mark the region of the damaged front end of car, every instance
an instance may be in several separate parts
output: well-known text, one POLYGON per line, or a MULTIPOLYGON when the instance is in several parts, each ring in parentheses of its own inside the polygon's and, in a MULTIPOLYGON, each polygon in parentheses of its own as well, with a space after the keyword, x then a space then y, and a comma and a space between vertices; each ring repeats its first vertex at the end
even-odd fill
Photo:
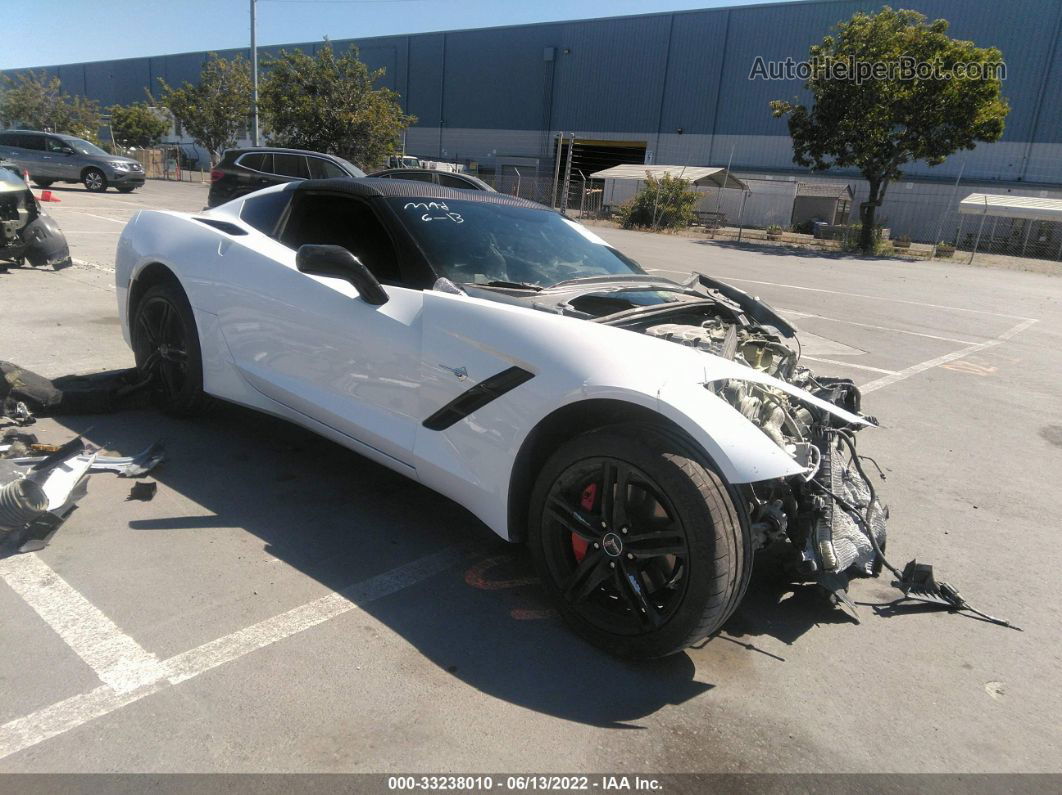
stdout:
POLYGON ((766 435, 799 466, 799 474, 749 484, 740 488, 747 502, 754 548, 781 543, 787 547, 793 574, 801 579, 817 581, 859 620, 846 592, 851 577, 876 576, 882 568, 888 512, 873 481, 885 478, 874 463, 869 476, 863 463, 871 460, 856 453, 856 433, 878 422, 861 414, 861 393, 853 380, 819 376, 800 363, 801 351, 795 327, 763 302, 731 286, 700 275, 681 285, 602 285, 568 299, 560 309, 566 313, 583 313, 588 319, 699 350, 742 367, 706 366, 706 390, 725 402, 766 435), (665 296, 662 302, 653 298, 654 293, 665 296))
POLYGON ((35 267, 52 266, 60 269, 70 263, 70 253, 67 241, 55 220, 43 211, 33 194, 16 169, 0 163, 0 261, 10 261, 20 265, 25 262, 35 267))

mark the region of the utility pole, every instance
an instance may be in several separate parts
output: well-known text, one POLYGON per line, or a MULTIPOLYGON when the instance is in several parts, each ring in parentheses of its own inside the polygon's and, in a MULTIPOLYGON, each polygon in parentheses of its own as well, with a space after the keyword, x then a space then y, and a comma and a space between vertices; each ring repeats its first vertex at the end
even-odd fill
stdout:
POLYGON ((259 146, 258 87, 258 59, 256 41, 256 0, 250 0, 250 39, 252 70, 252 110, 251 141, 253 146, 259 146))

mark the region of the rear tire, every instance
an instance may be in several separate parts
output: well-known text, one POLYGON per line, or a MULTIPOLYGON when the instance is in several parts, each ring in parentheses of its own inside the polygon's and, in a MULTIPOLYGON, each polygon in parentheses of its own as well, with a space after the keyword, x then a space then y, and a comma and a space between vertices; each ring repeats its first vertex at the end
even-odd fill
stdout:
POLYGON ((91 192, 105 192, 108 186, 108 181, 105 175, 100 169, 94 168, 90 168, 85 170, 82 176, 82 181, 86 189, 91 192))
POLYGON ((154 401, 161 410, 173 416, 186 417, 199 414, 209 406, 209 398, 203 391, 202 356, 193 312, 185 294, 177 283, 165 282, 148 288, 134 309, 130 327, 136 365, 141 374, 152 379, 151 388, 154 401))
POLYGON ((49 180, 39 179, 33 178, 33 184, 42 189, 47 189, 53 184, 53 180, 49 180))
POLYGON ((751 574, 752 548, 741 502, 694 444, 679 433, 657 425, 637 424, 605 428, 571 439, 551 456, 537 478, 530 502, 528 543, 542 583, 561 615, 578 634, 597 646, 619 656, 632 659, 656 658, 675 653, 717 631, 739 604, 751 574))

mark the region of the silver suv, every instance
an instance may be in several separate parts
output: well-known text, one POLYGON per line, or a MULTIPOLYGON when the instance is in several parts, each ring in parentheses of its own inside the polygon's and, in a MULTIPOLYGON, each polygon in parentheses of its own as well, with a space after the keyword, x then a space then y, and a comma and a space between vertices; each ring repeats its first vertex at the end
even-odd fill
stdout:
POLYGON ((111 155, 88 141, 68 135, 20 130, 0 131, 0 157, 13 161, 28 171, 34 183, 44 189, 54 182, 83 183, 88 191, 101 192, 113 185, 119 192, 128 193, 145 183, 144 168, 135 160, 127 157, 111 155))

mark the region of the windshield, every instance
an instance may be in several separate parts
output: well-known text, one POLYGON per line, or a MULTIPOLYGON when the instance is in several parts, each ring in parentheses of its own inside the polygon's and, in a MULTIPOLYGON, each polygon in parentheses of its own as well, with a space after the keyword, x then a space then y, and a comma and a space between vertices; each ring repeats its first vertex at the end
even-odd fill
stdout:
POLYGON ((394 198, 388 200, 438 273, 457 283, 487 284, 501 282, 547 287, 569 279, 598 276, 644 274, 639 265, 607 244, 587 229, 554 212, 480 202, 417 198, 394 198))
POLYGON ((74 149, 78 153, 84 155, 97 155, 110 156, 107 152, 99 147, 85 140, 74 138, 62 138, 62 142, 74 149))

